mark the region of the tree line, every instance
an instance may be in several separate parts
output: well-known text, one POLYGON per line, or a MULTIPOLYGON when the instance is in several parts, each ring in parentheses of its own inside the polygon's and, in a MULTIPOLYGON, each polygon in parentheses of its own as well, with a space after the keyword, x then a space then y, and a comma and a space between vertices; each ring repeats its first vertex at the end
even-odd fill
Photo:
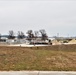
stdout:
MULTIPOLYGON (((25 36, 24 32, 20 31, 17 32, 17 37, 18 39, 22 39, 26 37, 29 41, 30 40, 34 39, 39 38, 39 37, 43 40, 47 40, 48 38, 46 31, 43 29, 42 29, 38 31, 29 30, 26 32, 27 36, 25 36), (42 36, 40 36, 40 35, 41 35, 42 36)), ((16 38, 15 34, 13 30, 10 30, 9 32, 8 39, 12 39, 16 38)))

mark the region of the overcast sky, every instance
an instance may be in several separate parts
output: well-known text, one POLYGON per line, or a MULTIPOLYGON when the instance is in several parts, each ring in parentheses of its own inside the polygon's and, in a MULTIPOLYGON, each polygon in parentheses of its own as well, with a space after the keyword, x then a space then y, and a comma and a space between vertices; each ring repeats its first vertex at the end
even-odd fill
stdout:
POLYGON ((72 1, 69 0, 65 1, 62 0, 61 2, 60 0, 56 1, 42 1, 44 0, 40 1, 36 1, 38 0, 34 1, 35 0, 30 1, 31 0, 27 1, 12 1, 6 0, 8 1, 3 0, 5 1, 0 1, 0 33, 3 34, 8 34, 9 29, 10 30, 14 30, 15 32, 20 31, 24 31, 22 32, 26 33, 26 31, 32 29, 32 30, 36 30, 45 29, 47 33, 49 36, 53 36, 57 35, 58 32, 60 36, 76 36, 76 1, 72 0, 74 1, 70 0, 72 1))

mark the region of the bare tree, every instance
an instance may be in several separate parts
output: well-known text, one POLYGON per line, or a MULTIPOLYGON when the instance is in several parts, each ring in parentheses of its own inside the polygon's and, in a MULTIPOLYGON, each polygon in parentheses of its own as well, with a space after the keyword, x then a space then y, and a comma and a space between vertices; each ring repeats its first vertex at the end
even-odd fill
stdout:
POLYGON ((14 39, 15 37, 14 32, 15 31, 11 30, 10 29, 8 38, 10 39, 14 39))
POLYGON ((18 31, 18 38, 21 39, 25 38, 25 34, 21 31, 18 31))
POLYGON ((28 40, 30 40, 34 38, 34 35, 32 30, 28 30, 27 32, 28 36, 28 40))
POLYGON ((48 37, 45 30, 43 29, 40 30, 40 32, 42 37, 41 37, 43 41, 44 39, 44 41, 48 39, 48 37))
POLYGON ((39 34, 39 32, 38 31, 34 31, 34 35, 36 39, 37 38, 39 34))
POLYGON ((1 33, 0 35, 0 40, 1 38, 1 33))

